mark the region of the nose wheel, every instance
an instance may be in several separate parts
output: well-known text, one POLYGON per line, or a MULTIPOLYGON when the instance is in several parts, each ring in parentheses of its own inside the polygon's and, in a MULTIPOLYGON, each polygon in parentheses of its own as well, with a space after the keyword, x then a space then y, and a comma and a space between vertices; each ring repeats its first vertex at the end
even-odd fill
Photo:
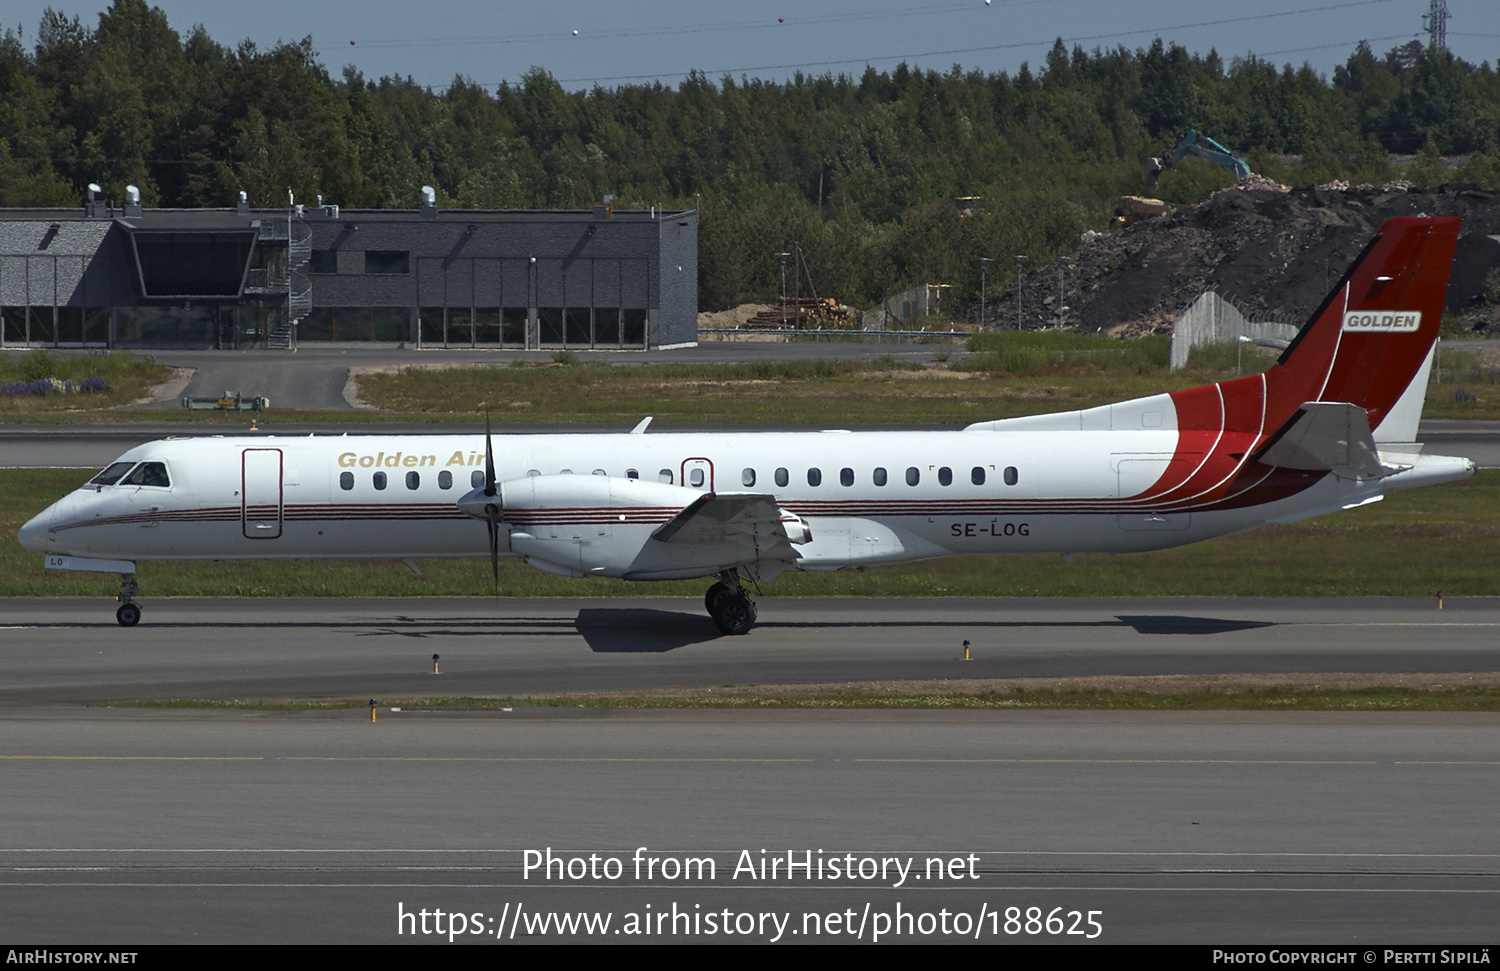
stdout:
POLYGON ((737 573, 729 571, 722 575, 723 579, 710 587, 705 596, 705 606, 719 631, 726 635, 739 635, 747 633, 755 624, 757 617, 756 605, 741 588, 737 573))
POLYGON ((138 624, 142 613, 139 605, 133 602, 133 598, 139 591, 134 574, 123 574, 122 579, 122 587, 117 599, 121 603, 116 613, 117 621, 121 627, 132 627, 138 624))

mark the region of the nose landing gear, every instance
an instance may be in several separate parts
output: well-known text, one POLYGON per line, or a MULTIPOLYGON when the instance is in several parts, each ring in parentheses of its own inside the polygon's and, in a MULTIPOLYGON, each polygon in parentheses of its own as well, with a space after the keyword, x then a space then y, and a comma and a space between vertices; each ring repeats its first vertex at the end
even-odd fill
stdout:
POLYGON ((116 617, 120 626, 127 627, 132 627, 139 623, 141 616, 141 609, 139 605, 133 602, 133 598, 140 592, 134 574, 123 574, 121 590, 117 597, 121 605, 117 610, 116 617))

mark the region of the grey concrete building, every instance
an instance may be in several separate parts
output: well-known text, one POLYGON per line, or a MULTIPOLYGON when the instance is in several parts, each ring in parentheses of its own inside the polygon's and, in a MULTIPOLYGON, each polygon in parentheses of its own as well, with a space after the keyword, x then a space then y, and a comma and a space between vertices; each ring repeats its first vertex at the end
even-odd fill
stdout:
POLYGON ((233 210, 144 210, 132 196, 123 208, 107 205, 95 191, 82 210, 0 210, 0 342, 5 345, 131 347, 174 346, 212 347, 287 346, 302 342, 376 342, 425 347, 597 348, 643 349, 689 345, 697 341, 697 213, 693 211, 614 211, 607 203, 586 211, 439 211, 428 190, 419 210, 340 210, 336 205, 252 210, 244 200, 233 210))

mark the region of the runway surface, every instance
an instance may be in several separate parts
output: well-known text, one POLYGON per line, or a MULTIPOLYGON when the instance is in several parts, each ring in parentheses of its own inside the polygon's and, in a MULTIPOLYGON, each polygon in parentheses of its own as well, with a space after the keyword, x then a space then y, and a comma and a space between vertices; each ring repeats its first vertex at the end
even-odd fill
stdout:
POLYGON ((0 600, 5 646, 0 652, 0 706, 199 698, 211 700, 511 695, 635 688, 929 679, 1303 672, 1500 672, 1500 599, 1428 599, 1060 598, 949 599, 767 598, 760 601, 760 624, 744 637, 721 637, 696 599, 164 599, 145 597, 140 627, 119 628, 109 599, 0 600), (432 676, 432 654, 440 654, 441 675, 432 676), (961 660, 964 640, 972 642, 971 661, 961 660))
POLYGON ((32 944, 202 942, 435 942, 516 940, 925 941, 1465 944, 1493 942, 1500 864, 1492 833, 1500 783, 1500 716, 1480 714, 660 711, 518 708, 510 712, 354 711, 277 713, 91 707, 135 698, 407 697, 785 681, 1241 670, 1494 671, 1500 601, 1314 600, 763 600, 762 625, 743 638, 719 638, 692 600, 147 601, 141 627, 118 629, 107 600, 17 600, 0 603, 0 909, 11 937, 32 944), (962 639, 974 642, 976 661, 959 661, 962 639), (555 869, 527 869, 551 848, 555 869))

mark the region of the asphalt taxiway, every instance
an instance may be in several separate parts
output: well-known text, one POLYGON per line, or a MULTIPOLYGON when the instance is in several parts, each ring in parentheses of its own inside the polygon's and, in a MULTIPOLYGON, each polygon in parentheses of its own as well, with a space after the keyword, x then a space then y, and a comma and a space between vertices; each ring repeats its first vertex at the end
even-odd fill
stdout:
POLYGON ((1479 714, 874 711, 626 711, 517 707, 510 711, 389 710, 393 699, 668 685, 1245 670, 1429 671, 1439 683, 1494 669, 1500 600, 1281 600, 763 600, 761 625, 744 637, 720 638, 692 600, 152 601, 139 628, 115 627, 108 600, 13 600, 0 603, 0 820, 0 914, 27 944, 203 942, 446 942, 463 914, 455 941, 872 940, 985 941, 1268 943, 1482 943, 1492 940, 1500 867, 1491 836, 1500 780, 1500 716, 1479 714), (258 712, 117 707, 127 699, 385 697, 380 711, 258 712), (558 868, 526 869, 550 848, 558 868))
POLYGON ((1308 672, 1500 672, 1500 598, 1413 599, 1259 598, 1050 598, 954 599, 768 598, 760 602, 760 623, 746 637, 721 637, 695 598, 583 599, 470 598, 432 599, 157 599, 147 596, 140 627, 119 628, 109 599, 13 599, 0 602, 5 648, 0 653, 0 705, 81 704, 184 698, 214 700, 516 695, 660 687, 937 679, 1308 672), (432 675, 432 654, 439 655, 440 675, 432 675), (961 659, 965 640, 971 642, 971 660, 961 659))

